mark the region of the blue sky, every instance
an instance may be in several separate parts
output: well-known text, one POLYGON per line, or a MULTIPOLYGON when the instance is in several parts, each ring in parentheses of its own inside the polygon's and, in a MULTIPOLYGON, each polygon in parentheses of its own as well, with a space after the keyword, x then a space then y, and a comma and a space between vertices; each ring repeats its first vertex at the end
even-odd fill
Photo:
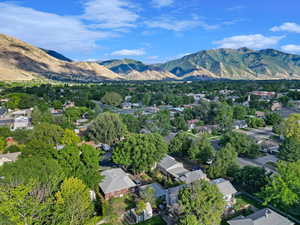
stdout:
POLYGON ((300 54, 300 0, 294 0, 50 0, 32 0, 4 1, 0 0, 0 32, 16 37, 39 47, 55 50, 75 60, 102 60, 116 58, 132 58, 149 63, 161 62, 180 57, 186 54, 202 50, 222 47, 229 48, 238 48, 244 46, 255 49, 274 48, 288 52, 300 54))

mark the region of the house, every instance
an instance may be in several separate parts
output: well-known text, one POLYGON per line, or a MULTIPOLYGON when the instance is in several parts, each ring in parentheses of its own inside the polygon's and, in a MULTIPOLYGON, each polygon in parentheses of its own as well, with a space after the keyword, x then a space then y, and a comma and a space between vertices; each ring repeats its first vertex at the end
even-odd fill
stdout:
POLYGON ((168 155, 167 155, 157 164, 157 168, 164 174, 167 176, 170 176, 174 178, 178 178, 183 175, 190 171, 188 171, 188 170, 183 167, 183 164, 177 161, 172 157, 168 155))
POLYGON ((248 127, 247 122, 244 120, 235 120, 233 124, 233 129, 243 129, 248 127))
POLYGON ((29 117, 31 115, 32 109, 25 109, 23 110, 19 110, 11 112, 11 116, 14 118, 23 117, 21 116, 25 117, 29 117))
POLYGON ((271 140, 264 140, 260 143, 261 147, 261 151, 263 152, 270 153, 279 153, 279 143, 271 140))
POLYGON ((156 183, 151 183, 153 184, 148 184, 140 187, 139 190, 140 193, 144 191, 148 188, 150 187, 151 188, 154 190, 155 197, 158 199, 161 198, 165 198, 166 194, 166 191, 160 184, 156 183))
POLYGON ((191 130, 195 128, 196 128, 197 124, 199 121, 198 119, 193 119, 195 120, 188 120, 187 122, 189 131, 190 130, 191 130))
POLYGON ((271 107, 271 110, 274 111, 278 111, 282 109, 282 104, 278 102, 274 102, 271 107))
POLYGON ((249 94, 262 97, 268 97, 269 98, 274 96, 277 94, 274 92, 260 91, 254 91, 249 94))
POLYGON ((106 170, 101 173, 102 177, 103 175, 104 177, 103 181, 99 184, 101 190, 104 195, 104 197, 106 200, 110 199, 114 197, 121 197, 126 194, 130 192, 136 185, 130 178, 128 174, 127 174, 120 168, 116 168, 114 169, 106 170))
POLYGON ((177 161, 172 157, 168 155, 165 157, 158 163, 157 168, 164 174, 173 178, 177 181, 189 184, 201 179, 207 179, 206 174, 201 170, 190 171, 184 168, 183 164, 177 161))
POLYGON ((266 208, 258 211, 245 217, 244 216, 240 216, 226 222, 230 225, 294 225, 294 223, 285 217, 268 208, 266 208))
POLYGON ((121 104, 121 108, 124 109, 131 109, 132 108, 132 104, 128 102, 125 102, 121 104))
POLYGON ((266 117, 265 116, 265 112, 260 111, 256 111, 256 113, 255 113, 257 117, 262 118, 266 117))
POLYGON ((201 134, 207 133, 211 134, 213 131, 218 129, 220 127, 217 125, 204 125, 206 126, 202 126, 196 127, 197 132, 201 134))
POLYGON ((1 166, 5 163, 11 162, 15 162, 18 158, 18 156, 22 153, 20 152, 13 152, 15 153, 0 154, 0 166, 1 166))
POLYGON ((135 223, 139 223, 147 220, 153 217, 153 210, 150 203, 148 201, 145 208, 141 214, 137 214, 135 209, 131 209, 130 211, 130 215, 133 219, 135 223))
POLYGON ((179 209, 178 199, 180 191, 188 185, 185 184, 183 184, 181 185, 167 189, 166 194, 166 203, 169 208, 170 208, 177 209, 175 208, 179 209))
POLYGON ((180 177, 179 178, 178 180, 187 184, 190 184, 198 180, 205 179, 207 179, 207 175, 200 169, 198 170, 190 171, 186 173, 180 177))
POLYGON ((14 120, 14 121, 13 125, 12 130, 21 129, 28 129, 30 125, 30 121, 28 117, 24 116, 18 116, 20 117, 16 117, 14 120))
POLYGON ((8 118, 2 118, 4 119, 0 119, 0 127, 11 127, 13 125, 14 119, 8 118))
POLYGON ((216 185, 218 189, 223 195, 227 205, 226 207, 228 208, 232 206, 233 205, 235 200, 234 197, 234 196, 237 192, 237 191, 233 186, 230 181, 226 180, 222 178, 217 179, 213 180, 212 179, 211 183, 216 185))

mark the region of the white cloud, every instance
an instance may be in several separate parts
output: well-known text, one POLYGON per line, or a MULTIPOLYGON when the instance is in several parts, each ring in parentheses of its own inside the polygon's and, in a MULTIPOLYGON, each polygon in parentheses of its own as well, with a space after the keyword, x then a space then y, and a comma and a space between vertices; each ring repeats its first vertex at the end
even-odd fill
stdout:
POLYGON ((84 14, 81 18, 92 21, 92 23, 97 23, 92 26, 94 27, 103 28, 119 28, 134 27, 136 21, 140 16, 134 11, 135 5, 127 0, 90 0, 84 4, 85 10, 84 14))
POLYGON ((281 47, 281 50, 288 52, 295 53, 299 53, 300 51, 300 45, 295 45, 291 44, 289 45, 285 45, 281 47))
POLYGON ((65 52, 88 51, 96 47, 96 40, 112 36, 112 33, 92 30, 86 27, 79 19, 74 17, 60 16, 55 14, 39 11, 29 8, 19 6, 14 4, 4 3, 0 3, 0 33, 2 33, 16 37, 39 47, 65 52))
POLYGON ((113 56, 141 56, 146 54, 146 53, 144 49, 124 49, 116 51, 115 51, 110 54, 113 56))
POLYGON ((219 45, 219 47, 224 48, 238 48, 242 47, 257 48, 265 48, 273 46, 277 44, 284 36, 277 36, 267 37, 260 34, 255 34, 251 35, 242 35, 229 37, 222 40, 216 41, 213 43, 219 45))
POLYGON ((173 4, 174 2, 174 0, 152 0, 152 3, 154 7, 159 8, 169 6, 173 4))
POLYGON ((279 26, 275 26, 271 28, 271 31, 275 32, 280 31, 285 31, 289 32, 300 33, 300 25, 297 24, 292 22, 286 22, 279 26))
POLYGON ((218 28, 218 26, 216 25, 209 25, 206 23, 200 20, 196 17, 193 18, 189 20, 177 20, 174 18, 164 17, 160 17, 162 18, 155 19, 151 21, 146 21, 145 23, 148 27, 153 28, 157 28, 169 30, 173 31, 178 32, 191 29, 198 27, 201 27, 206 30, 210 30, 218 28))

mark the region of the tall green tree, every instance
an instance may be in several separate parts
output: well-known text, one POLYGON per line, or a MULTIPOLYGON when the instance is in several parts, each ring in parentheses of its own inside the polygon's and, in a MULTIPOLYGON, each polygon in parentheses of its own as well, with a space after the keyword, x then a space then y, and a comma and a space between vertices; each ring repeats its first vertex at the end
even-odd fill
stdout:
POLYGON ((277 164, 277 173, 270 179, 268 183, 263 189, 260 195, 265 201, 265 205, 271 203, 276 207, 286 210, 291 210, 294 208, 296 209, 300 207, 300 160, 294 162, 286 162, 282 161, 277 164))
POLYGON ((101 101, 105 104, 115 106, 119 106, 122 102, 123 99, 121 95, 115 92, 107 92, 101 99, 101 101))
POLYGON ((169 145, 169 153, 174 154, 178 156, 186 156, 190 147, 191 147, 192 141, 191 135, 189 133, 185 132, 180 132, 176 134, 176 135, 171 141, 169 145))
POLYGON ((196 160, 202 163, 206 163, 214 158, 215 151, 211 143, 206 135, 203 135, 202 137, 195 139, 191 145, 191 146, 188 151, 188 155, 191 160, 196 160))
POLYGON ((223 199, 223 195, 219 192, 216 186, 211 184, 208 181, 202 180, 194 183, 190 186, 184 188, 179 194, 179 201, 183 214, 183 220, 185 223, 180 224, 188 224, 185 220, 192 221, 192 224, 196 224, 194 219, 196 218, 198 222, 197 224, 210 225, 219 225, 221 222, 221 218, 225 208, 225 203, 223 199))
POLYGON ((55 194, 56 200, 54 206, 53 220, 56 222, 53 224, 70 225, 79 225, 86 224, 93 216, 94 211, 92 202, 91 202, 89 190, 81 180, 76 178, 69 178, 63 181, 61 186, 60 191, 55 194))
POLYGON ((231 169, 235 167, 237 167, 237 153, 232 145, 228 143, 220 150, 216 153, 216 156, 214 161, 212 165, 209 167, 208 172, 208 176, 211 178, 215 178, 226 177, 231 169))
POLYGON ((288 138, 291 137, 293 137, 299 140, 300 138, 300 122, 299 124, 300 118, 300 114, 290 114, 286 120, 285 119, 284 126, 284 136, 288 138))
POLYGON ((115 163, 120 164, 126 167, 136 173, 148 171, 154 166, 156 162, 157 162, 163 158, 167 152, 167 145, 163 139, 159 134, 133 134, 126 139, 119 143, 114 150, 112 158, 115 163))
POLYGON ((293 137, 288 137, 290 138, 285 138, 283 142, 280 144, 279 151, 279 155, 278 153, 279 158, 285 161, 294 162, 300 159, 300 140, 297 139, 293 137))
POLYGON ((98 143, 105 143, 111 145, 118 142, 122 138, 127 134, 127 128, 126 126, 121 119, 118 114, 110 113, 111 112, 106 112, 99 115, 88 128, 88 134, 89 138, 97 142, 98 143))

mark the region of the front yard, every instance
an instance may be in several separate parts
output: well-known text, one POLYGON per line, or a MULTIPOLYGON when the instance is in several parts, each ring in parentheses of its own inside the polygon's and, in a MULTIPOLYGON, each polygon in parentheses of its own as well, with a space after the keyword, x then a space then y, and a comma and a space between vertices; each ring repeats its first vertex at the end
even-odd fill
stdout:
POLYGON ((148 220, 137 224, 138 225, 166 225, 166 224, 162 219, 160 216, 156 216, 148 220))

